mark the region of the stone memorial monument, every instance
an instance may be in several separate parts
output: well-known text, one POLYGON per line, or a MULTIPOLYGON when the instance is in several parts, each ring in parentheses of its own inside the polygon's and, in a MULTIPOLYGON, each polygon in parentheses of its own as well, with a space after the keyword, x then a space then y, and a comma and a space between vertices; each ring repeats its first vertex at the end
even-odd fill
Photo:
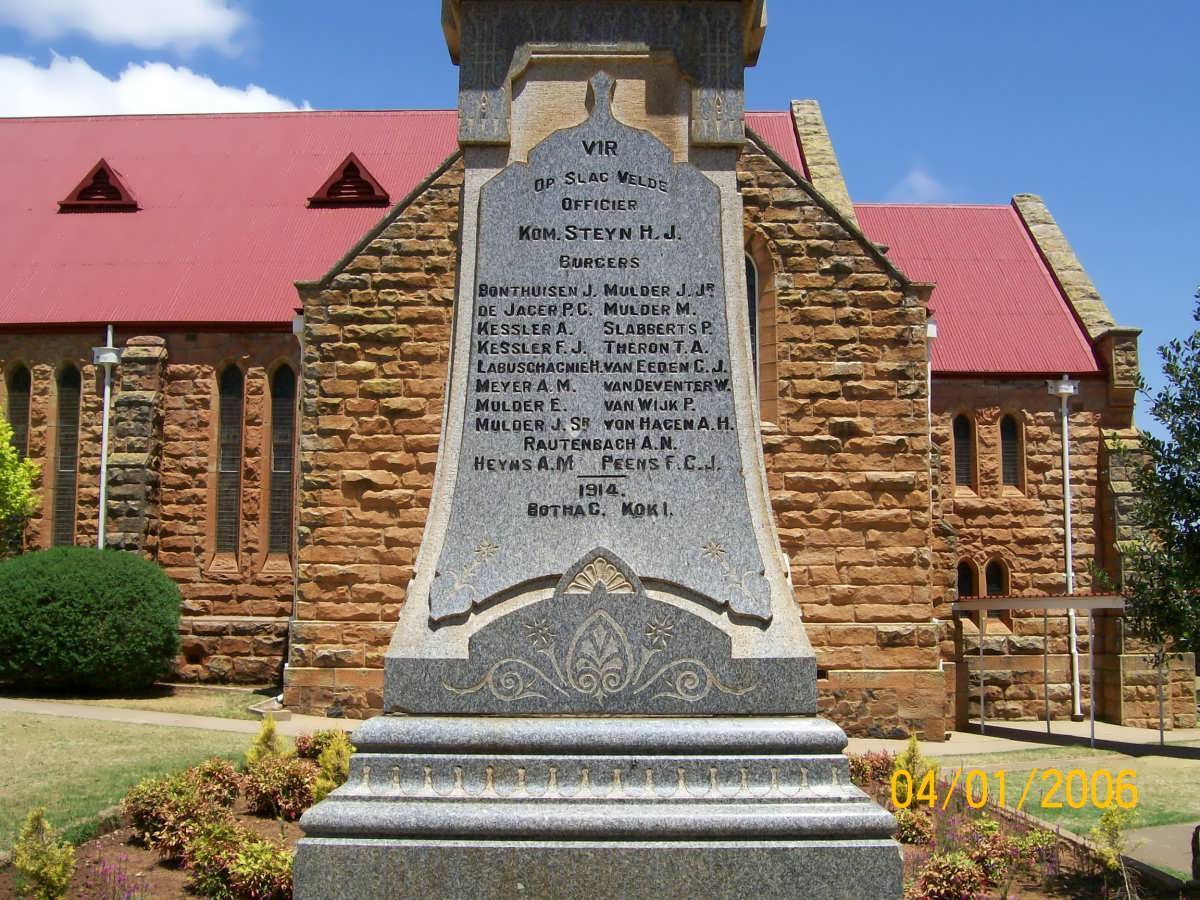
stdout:
POLYGON ((766 22, 761 0, 444 0, 443 21, 452 55, 461 66, 459 136, 466 162, 454 342, 434 494, 416 571, 385 662, 385 713, 357 729, 349 782, 305 815, 295 869, 296 897, 889 897, 901 892, 901 862, 890 816, 849 783, 841 729, 816 716, 816 667, 774 531, 759 439, 744 282, 742 212, 734 165, 743 141, 743 66, 754 62, 766 22))

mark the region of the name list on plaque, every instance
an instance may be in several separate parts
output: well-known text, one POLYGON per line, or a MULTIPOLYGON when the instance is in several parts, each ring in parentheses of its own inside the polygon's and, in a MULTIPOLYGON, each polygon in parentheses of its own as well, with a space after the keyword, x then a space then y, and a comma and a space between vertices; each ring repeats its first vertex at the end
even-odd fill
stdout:
POLYGON ((769 592, 747 502, 738 442, 721 251, 718 189, 689 164, 674 164, 661 141, 613 120, 602 87, 588 122, 552 135, 531 151, 529 164, 511 164, 481 189, 477 267, 470 311, 470 335, 465 410, 449 526, 431 589, 431 616, 435 621, 468 613, 473 606, 539 578, 559 574, 591 549, 605 547, 625 560, 647 583, 664 582, 763 621, 769 619, 769 592))

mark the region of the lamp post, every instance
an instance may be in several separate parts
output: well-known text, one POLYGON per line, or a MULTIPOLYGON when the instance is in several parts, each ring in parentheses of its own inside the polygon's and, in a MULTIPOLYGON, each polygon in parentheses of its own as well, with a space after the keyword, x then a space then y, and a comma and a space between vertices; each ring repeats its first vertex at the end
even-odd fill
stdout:
MULTIPOLYGON (((1078 394, 1079 382, 1064 374, 1060 380, 1047 382, 1048 393, 1060 399, 1063 488, 1063 501, 1065 576, 1066 594, 1074 594, 1073 551, 1071 496, 1069 413, 1069 399, 1078 394)), ((1075 609, 1069 607, 1068 612, 1072 697, 1072 719, 1078 721, 1082 719, 1077 632, 1075 609)), ((1092 688, 1092 703, 1095 704, 1095 687, 1093 683, 1092 688)), ((1096 640, 1093 633, 1091 640, 1096 640)))

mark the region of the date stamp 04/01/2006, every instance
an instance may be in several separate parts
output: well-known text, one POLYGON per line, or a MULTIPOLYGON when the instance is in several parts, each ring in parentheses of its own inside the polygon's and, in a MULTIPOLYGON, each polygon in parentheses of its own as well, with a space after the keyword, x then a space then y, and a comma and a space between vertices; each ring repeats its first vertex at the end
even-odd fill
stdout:
MULTIPOLYGON (((1056 768, 1034 769, 1028 773, 1015 808, 1021 811, 1030 799, 1031 788, 1036 784, 1041 788, 1033 800, 1043 809, 1080 808, 1090 805, 1102 809, 1112 808, 1134 809, 1138 802, 1136 773, 1131 769, 1112 770, 1100 768, 1089 774, 1079 767, 1065 771, 1056 768)), ((891 778, 891 800, 895 809, 902 809, 919 805, 946 809, 955 791, 961 789, 969 808, 980 809, 988 803, 990 785, 994 779, 997 805, 1004 807, 1008 802, 1008 781, 1006 771, 1001 769, 989 773, 979 769, 964 769, 960 767, 954 770, 950 780, 938 780, 936 771, 931 769, 915 780, 911 772, 901 769, 894 771, 891 778)))

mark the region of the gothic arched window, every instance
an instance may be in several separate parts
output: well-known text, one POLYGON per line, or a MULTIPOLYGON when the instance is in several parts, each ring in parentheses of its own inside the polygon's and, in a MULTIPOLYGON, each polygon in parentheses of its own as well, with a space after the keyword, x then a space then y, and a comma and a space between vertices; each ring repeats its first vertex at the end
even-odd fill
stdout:
POLYGON ((296 422, 296 376, 291 367, 285 364, 278 368, 271 379, 271 430, 269 498, 269 529, 268 552, 278 554, 290 554, 292 545, 292 529, 294 509, 294 474, 296 422))
POLYGON ((953 445, 955 476, 955 485, 974 488, 975 480, 974 430, 971 422, 967 415, 961 413, 953 419, 953 445))
POLYGON ((31 378, 29 369, 20 364, 10 374, 7 387, 7 407, 8 417, 12 430, 12 443, 19 457, 25 459, 28 453, 28 439, 31 385, 31 378))
POLYGON ((1011 415, 1004 415, 1000 422, 1001 466, 1002 484, 1017 487, 1021 487, 1021 460, 1020 431, 1016 419, 1011 415))
POLYGON ((243 440, 244 377, 238 366, 230 365, 223 370, 219 382, 217 493, 215 539, 216 550, 220 553, 237 553, 239 541, 241 476, 243 440))
POLYGON ((54 473, 52 546, 68 546, 74 543, 76 523, 78 462, 81 386, 80 370, 68 364, 60 373, 57 380, 57 419, 54 473))

